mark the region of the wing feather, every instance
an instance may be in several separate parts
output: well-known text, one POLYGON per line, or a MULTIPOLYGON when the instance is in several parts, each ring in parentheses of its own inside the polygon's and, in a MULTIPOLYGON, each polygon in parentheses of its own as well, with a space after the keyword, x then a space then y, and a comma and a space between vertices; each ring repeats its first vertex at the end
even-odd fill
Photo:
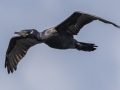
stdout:
POLYGON ((19 62, 26 54, 29 48, 39 43, 36 39, 28 38, 24 38, 20 36, 19 37, 15 37, 11 38, 8 48, 6 53, 5 68, 7 68, 9 74, 10 72, 13 73, 14 71, 15 69, 16 71, 17 67, 17 66, 19 62))
POLYGON ((114 23, 99 17, 94 15, 82 12, 78 11, 75 12, 69 17, 61 23, 54 28, 59 32, 66 32, 71 34, 72 35, 77 35, 81 28, 86 25, 95 20, 98 20, 108 24, 111 24, 118 28, 120 28, 120 26, 118 26, 118 25, 114 23))

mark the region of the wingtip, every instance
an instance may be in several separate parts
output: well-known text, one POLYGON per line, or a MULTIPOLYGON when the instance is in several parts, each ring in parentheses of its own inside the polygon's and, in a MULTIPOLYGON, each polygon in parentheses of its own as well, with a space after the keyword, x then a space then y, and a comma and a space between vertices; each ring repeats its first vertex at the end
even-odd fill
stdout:
POLYGON ((14 71, 8 70, 8 74, 12 74, 13 72, 14 71))
POLYGON ((120 28, 120 26, 117 25, 117 28, 120 28))
POLYGON ((120 26, 116 24, 113 24, 115 27, 120 28, 120 26))

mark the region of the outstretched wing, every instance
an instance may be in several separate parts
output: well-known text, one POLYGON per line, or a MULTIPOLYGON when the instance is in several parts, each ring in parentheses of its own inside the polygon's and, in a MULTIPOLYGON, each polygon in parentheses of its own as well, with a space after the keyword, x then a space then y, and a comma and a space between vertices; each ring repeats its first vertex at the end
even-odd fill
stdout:
POLYGON ((8 48, 6 53, 5 68, 7 67, 8 73, 9 75, 10 72, 13 73, 13 71, 17 69, 17 65, 20 60, 25 56, 29 48, 39 43, 37 40, 30 38, 24 38, 20 36, 16 37, 11 38, 8 48))
POLYGON ((64 21, 55 27, 57 31, 67 32, 73 35, 77 35, 77 34, 83 26, 93 21, 93 20, 97 20, 101 21, 105 23, 111 24, 118 28, 120 28, 120 26, 119 26, 114 23, 101 18, 97 16, 82 12, 74 12, 73 14, 64 21))

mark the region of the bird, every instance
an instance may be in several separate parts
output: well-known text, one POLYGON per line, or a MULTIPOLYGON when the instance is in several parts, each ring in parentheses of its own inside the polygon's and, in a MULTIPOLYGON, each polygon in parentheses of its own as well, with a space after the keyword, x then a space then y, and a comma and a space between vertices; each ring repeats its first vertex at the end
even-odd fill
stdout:
POLYGON ((14 32, 14 34, 16 34, 19 36, 15 36, 11 38, 9 43, 8 48, 6 52, 5 61, 5 68, 7 68, 7 70, 8 74, 12 73, 17 70, 17 66, 20 61, 26 54, 29 49, 30 48, 35 45, 42 43, 44 43, 50 47, 52 48, 59 49, 64 49, 62 50, 71 49, 75 49, 81 51, 88 51, 88 52, 96 50, 97 46, 95 44, 91 43, 80 42, 75 39, 74 36, 78 34, 81 29, 86 25, 90 23, 95 20, 99 20, 100 21, 108 24, 112 24, 114 26, 118 28, 120 28, 120 26, 110 21, 104 19, 100 17, 96 16, 92 14, 87 13, 80 11, 74 11, 69 17, 59 24, 53 27, 46 29, 41 32, 40 32, 35 29, 23 29, 18 32, 14 32))

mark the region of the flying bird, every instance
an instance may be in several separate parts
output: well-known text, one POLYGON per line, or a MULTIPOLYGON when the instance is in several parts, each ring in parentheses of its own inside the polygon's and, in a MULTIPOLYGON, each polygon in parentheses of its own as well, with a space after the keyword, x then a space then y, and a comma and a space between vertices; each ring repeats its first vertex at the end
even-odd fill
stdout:
POLYGON ((80 42, 75 39, 74 40, 74 35, 77 35, 82 28, 84 26, 95 20, 97 20, 101 21, 105 23, 111 24, 118 28, 120 28, 120 26, 119 26, 114 23, 99 17, 94 15, 79 11, 77 11, 75 12, 65 20, 61 23, 54 27, 52 27, 43 31, 44 32, 39 32, 35 29, 29 29, 21 30, 20 32, 16 32, 14 33, 20 35, 18 36, 12 37, 9 43, 8 50, 7 48, 6 55, 5 64, 5 68, 7 68, 8 74, 11 73, 13 73, 16 69, 17 71, 17 66, 19 62, 26 54, 29 48, 37 44, 44 43, 48 45, 49 47, 59 49, 73 49, 85 51, 89 51, 88 52, 96 50, 96 46, 97 47, 95 44, 91 43, 80 42))

